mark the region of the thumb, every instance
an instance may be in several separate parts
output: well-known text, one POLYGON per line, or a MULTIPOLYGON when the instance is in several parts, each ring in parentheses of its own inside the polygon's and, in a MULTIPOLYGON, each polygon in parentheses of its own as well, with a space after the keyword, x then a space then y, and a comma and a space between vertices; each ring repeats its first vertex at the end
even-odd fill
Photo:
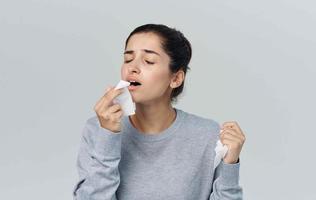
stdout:
POLYGON ((114 86, 107 86, 105 93, 109 92, 113 87, 114 86))

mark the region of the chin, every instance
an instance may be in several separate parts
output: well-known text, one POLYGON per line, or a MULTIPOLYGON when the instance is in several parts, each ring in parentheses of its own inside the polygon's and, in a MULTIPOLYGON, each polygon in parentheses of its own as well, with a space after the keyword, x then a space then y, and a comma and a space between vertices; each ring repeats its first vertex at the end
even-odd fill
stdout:
POLYGON ((139 98, 135 97, 135 95, 131 94, 132 100, 134 103, 139 103, 139 98))
POLYGON ((131 93, 131 96, 134 103, 140 104, 149 105, 158 101, 161 101, 162 99, 158 97, 149 96, 147 95, 148 96, 141 94, 131 93))
POLYGON ((132 101, 136 104, 144 104, 145 103, 144 99, 140 98, 141 97, 136 97, 132 95, 131 94, 132 98, 132 101))
POLYGON ((145 102, 143 101, 142 100, 138 98, 133 98, 132 96, 132 100, 135 104, 137 104, 135 103, 140 104, 145 102))

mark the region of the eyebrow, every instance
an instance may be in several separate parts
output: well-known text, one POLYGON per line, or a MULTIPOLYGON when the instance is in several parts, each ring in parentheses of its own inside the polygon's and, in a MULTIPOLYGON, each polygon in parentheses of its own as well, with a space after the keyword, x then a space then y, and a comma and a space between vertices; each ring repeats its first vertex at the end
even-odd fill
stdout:
MULTIPOLYGON (((141 49, 146 53, 159 55, 157 56, 160 56, 160 54, 152 50, 145 49, 141 49)), ((132 54, 135 52, 132 50, 127 50, 129 51, 125 51, 124 54, 132 54)))

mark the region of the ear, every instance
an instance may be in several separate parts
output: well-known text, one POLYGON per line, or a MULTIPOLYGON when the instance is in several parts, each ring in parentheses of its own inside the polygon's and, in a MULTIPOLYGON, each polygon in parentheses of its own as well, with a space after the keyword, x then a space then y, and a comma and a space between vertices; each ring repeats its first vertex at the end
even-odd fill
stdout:
POLYGON ((173 74, 172 77, 170 84, 171 89, 172 88, 176 88, 180 86, 183 82, 185 77, 185 74, 183 70, 179 70, 179 71, 173 74))

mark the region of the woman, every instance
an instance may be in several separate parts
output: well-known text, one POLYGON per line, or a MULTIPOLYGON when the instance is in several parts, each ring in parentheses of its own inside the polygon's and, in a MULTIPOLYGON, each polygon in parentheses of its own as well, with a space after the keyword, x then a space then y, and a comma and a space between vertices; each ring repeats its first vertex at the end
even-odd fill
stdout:
POLYGON ((130 34, 125 43, 124 62, 121 68, 121 78, 132 83, 128 88, 136 105, 135 115, 124 116, 120 105, 113 104, 113 100, 122 93, 122 89, 117 90, 110 86, 105 94, 96 104, 94 108, 96 115, 88 120, 83 131, 83 136, 77 162, 80 179, 76 185, 73 192, 74 199, 141 200, 171 200, 242 199, 242 189, 239 185, 239 157, 245 138, 244 134, 236 122, 225 122, 221 127, 216 121, 200 117, 172 107, 172 104, 183 90, 185 77, 191 57, 191 45, 181 32, 163 25, 147 24, 137 28, 130 34), (215 145, 218 140, 228 147, 228 153, 214 170, 215 145))

